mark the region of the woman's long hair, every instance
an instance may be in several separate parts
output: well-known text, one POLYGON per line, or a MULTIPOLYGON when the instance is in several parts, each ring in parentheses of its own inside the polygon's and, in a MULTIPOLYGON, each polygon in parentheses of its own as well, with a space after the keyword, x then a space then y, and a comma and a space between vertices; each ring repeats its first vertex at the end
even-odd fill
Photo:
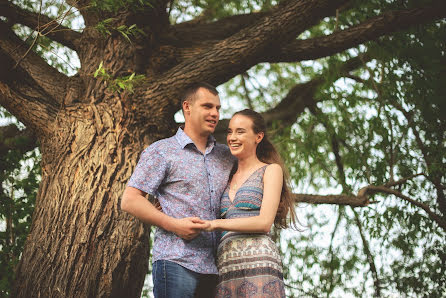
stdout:
POLYGON ((268 164, 276 163, 281 166, 283 173, 283 183, 280 201, 274 223, 277 228, 295 227, 298 222, 295 211, 295 201, 290 191, 288 182, 289 180, 289 175, 279 154, 272 143, 268 139, 265 120, 260 114, 250 109, 245 109, 234 114, 233 116, 240 115, 250 118, 253 124, 252 128, 255 134, 263 132, 264 136, 262 140, 258 145, 256 151, 257 158, 261 161, 268 164), (290 214, 290 223, 287 222, 287 215, 290 214))

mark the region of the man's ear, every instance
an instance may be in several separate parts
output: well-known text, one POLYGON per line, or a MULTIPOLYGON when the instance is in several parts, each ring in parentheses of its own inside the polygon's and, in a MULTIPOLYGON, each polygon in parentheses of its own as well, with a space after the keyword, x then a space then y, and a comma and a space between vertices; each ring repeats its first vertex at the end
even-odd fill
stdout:
POLYGON ((190 103, 186 100, 185 100, 182 105, 184 117, 185 116, 190 114, 190 103))

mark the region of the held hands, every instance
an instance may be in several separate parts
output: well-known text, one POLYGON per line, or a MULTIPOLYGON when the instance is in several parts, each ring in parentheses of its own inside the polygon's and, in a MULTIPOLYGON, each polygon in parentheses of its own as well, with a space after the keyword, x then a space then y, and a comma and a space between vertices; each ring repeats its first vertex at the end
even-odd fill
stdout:
POLYGON ((215 231, 216 229, 216 220, 207 221, 207 220, 204 222, 208 224, 208 227, 205 229, 203 230, 210 232, 215 231))
POLYGON ((191 240, 197 236, 203 230, 208 231, 209 227, 209 221, 204 221, 197 217, 189 217, 185 218, 178 219, 174 218, 174 227, 171 231, 183 239, 187 240, 191 240))
MULTIPOLYGON (((197 217, 189 217, 185 218, 179 219, 174 218, 174 226, 171 231, 183 239, 187 240, 191 240, 198 236, 201 231, 212 231, 215 229, 211 228, 212 221, 202 220, 197 217)), ((159 201, 155 199, 154 206, 158 211, 163 212, 162 208, 159 201)))

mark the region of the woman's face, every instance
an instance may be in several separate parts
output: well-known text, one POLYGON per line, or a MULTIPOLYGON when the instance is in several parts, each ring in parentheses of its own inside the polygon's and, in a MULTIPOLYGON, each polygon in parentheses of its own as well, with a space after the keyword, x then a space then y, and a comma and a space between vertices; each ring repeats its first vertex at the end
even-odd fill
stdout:
POLYGON ((256 134, 253 130, 253 124, 252 120, 248 117, 243 115, 235 115, 230 121, 228 129, 227 138, 227 142, 232 154, 238 158, 245 158, 251 155, 255 155, 257 146, 263 138, 263 132, 258 133, 256 134))

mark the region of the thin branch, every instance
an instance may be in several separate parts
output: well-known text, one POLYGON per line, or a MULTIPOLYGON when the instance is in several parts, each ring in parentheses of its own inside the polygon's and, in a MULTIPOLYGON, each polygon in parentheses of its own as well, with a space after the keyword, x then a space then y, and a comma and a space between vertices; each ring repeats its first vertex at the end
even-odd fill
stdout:
MULTIPOLYGON (((42 34, 55 41, 74 50, 76 50, 82 34, 60 24, 61 20, 51 18, 40 13, 31 12, 11 4, 11 2, 2 2, 0 4, 0 15, 4 16, 8 18, 9 23, 19 23, 39 32, 48 28, 47 32, 42 34)), ((67 14, 66 12, 63 16, 64 18, 67 14)))
POLYGON ((400 192, 393 189, 391 189, 385 186, 375 186, 371 185, 366 187, 368 193, 369 192, 380 192, 385 193, 392 194, 408 202, 412 205, 418 207, 422 209, 428 214, 430 218, 436 222, 445 232, 446 230, 446 221, 430 209, 431 208, 427 205, 417 201, 407 196, 406 196, 400 192))
POLYGON ((305 60, 312 60, 332 55, 364 43, 368 41, 374 40, 381 36, 390 34, 400 30, 405 29, 413 25, 426 23, 446 17, 446 1, 436 1, 434 5, 427 7, 422 7, 411 9, 386 12, 378 16, 365 21, 360 24, 329 35, 320 37, 303 40, 296 40, 293 42, 285 44, 278 50, 270 52, 270 55, 266 55, 262 61, 265 62, 293 62, 305 60))
POLYGON ((401 185, 407 182, 407 181, 419 176, 424 175, 425 177, 425 174, 423 173, 418 173, 413 175, 412 175, 401 179, 396 181, 390 181, 383 186, 388 187, 392 187, 396 186, 401 185))
POLYGON ((363 248, 368 260, 369 266, 372 273, 375 289, 375 297, 381 297, 381 288, 382 288, 381 284, 375 263, 374 258, 370 250, 368 241, 367 240, 363 230, 362 224, 357 213, 354 209, 352 209, 355 218, 355 222, 358 228, 363 245, 363 248))
POLYGON ((246 100, 249 108, 251 109, 255 109, 254 108, 251 97, 250 97, 248 88, 247 88, 245 76, 246 77, 249 75, 246 72, 242 74, 241 75, 241 82, 244 89, 245 95, 246 100))
MULTIPOLYGON (((339 209, 338 217, 336 221, 335 226, 331 234, 331 236, 329 248, 328 253, 330 256, 330 264, 332 264, 334 259, 333 244, 334 239, 338 228, 343 216, 343 212, 339 209)), ((332 266, 329 266, 329 273, 328 278, 327 278, 330 284, 329 285, 329 289, 327 289, 327 297, 329 297, 332 292, 334 288, 334 282, 333 275, 334 271, 332 266)))

